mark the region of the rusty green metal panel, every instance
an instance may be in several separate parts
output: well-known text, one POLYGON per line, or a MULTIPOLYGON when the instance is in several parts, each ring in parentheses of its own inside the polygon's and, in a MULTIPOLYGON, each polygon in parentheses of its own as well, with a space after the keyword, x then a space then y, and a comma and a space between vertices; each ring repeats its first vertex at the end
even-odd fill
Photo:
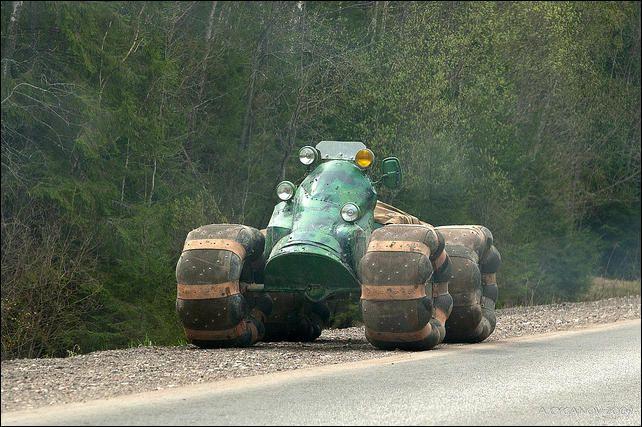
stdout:
POLYGON ((266 248, 265 291, 306 291, 313 301, 336 293, 358 291, 360 286, 355 272, 358 262, 365 252, 368 239, 374 227, 373 213, 376 202, 376 192, 367 174, 350 160, 330 160, 320 164, 308 175, 297 189, 293 198, 276 206, 266 232, 266 248), (359 207, 360 216, 355 222, 346 222, 341 215, 341 208, 347 203, 353 203, 359 207))

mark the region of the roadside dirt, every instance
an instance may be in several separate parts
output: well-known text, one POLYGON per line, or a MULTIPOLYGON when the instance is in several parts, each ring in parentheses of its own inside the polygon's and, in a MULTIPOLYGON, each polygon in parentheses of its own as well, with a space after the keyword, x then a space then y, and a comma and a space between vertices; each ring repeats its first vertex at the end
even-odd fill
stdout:
MULTIPOLYGON (((77 402, 139 392, 171 388, 183 385, 311 367, 384 357, 399 353, 395 351, 380 351, 371 346, 365 339, 362 326, 344 329, 325 330, 318 340, 312 343, 261 343, 248 349, 230 349, 200 350, 192 346, 170 347, 145 347, 97 352, 66 358, 8 360, 1 363, 1 404, 2 412, 33 408, 62 403, 77 402)), ((640 318, 640 295, 589 302, 511 308, 497 311, 497 328, 487 341, 491 342, 514 337, 587 327, 591 325, 640 318)))

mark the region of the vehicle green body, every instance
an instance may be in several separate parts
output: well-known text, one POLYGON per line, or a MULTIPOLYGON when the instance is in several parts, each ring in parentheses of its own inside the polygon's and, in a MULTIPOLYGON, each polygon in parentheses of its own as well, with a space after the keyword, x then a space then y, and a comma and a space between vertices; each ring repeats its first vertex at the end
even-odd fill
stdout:
POLYGON ((276 205, 266 231, 264 257, 266 261, 264 284, 266 292, 303 292, 309 300, 318 301, 336 293, 359 292, 360 286, 356 273, 359 261, 365 253, 369 237, 375 226, 373 213, 377 198, 377 193, 367 173, 349 160, 329 160, 319 164, 312 170, 298 187, 293 197, 276 205), (340 210, 347 203, 355 203, 362 214, 355 222, 347 222, 342 218, 340 210))

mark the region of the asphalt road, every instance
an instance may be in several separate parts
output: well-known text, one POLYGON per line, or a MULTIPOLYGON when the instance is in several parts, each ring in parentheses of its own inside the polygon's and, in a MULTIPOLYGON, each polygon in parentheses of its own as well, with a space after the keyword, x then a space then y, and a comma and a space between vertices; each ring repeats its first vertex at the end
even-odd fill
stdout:
POLYGON ((360 425, 367 424, 439 425, 448 424, 640 424, 641 383, 640 378, 641 349, 640 322, 636 320, 585 330, 550 334, 495 343, 449 347, 422 353, 405 353, 388 358, 279 373, 128 396, 99 401, 2 414, 2 425, 33 424, 89 424, 168 425, 342 424, 360 425))

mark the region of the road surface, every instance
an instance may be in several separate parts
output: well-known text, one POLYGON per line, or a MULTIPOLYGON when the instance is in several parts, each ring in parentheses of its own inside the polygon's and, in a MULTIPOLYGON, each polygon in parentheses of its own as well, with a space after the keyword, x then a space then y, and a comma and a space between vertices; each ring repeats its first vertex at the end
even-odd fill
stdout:
POLYGON ((390 424, 400 425, 489 424, 640 424, 640 369, 641 355, 640 320, 634 320, 588 329, 507 340, 502 342, 462 346, 454 346, 421 353, 404 353, 393 357, 271 374, 133 395, 97 401, 2 414, 2 425, 32 424, 115 425, 164 425, 349 424, 353 425, 390 424))

